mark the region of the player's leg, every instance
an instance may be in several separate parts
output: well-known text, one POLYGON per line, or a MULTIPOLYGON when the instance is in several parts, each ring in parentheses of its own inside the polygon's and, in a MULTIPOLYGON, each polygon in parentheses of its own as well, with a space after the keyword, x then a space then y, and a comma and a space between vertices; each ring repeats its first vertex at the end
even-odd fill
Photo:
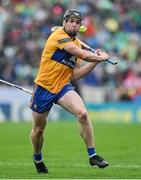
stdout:
POLYGON ((31 140, 33 148, 34 153, 33 158, 35 166, 36 166, 37 172, 42 173, 47 173, 48 171, 48 170, 44 163, 43 164, 42 152, 42 148, 44 140, 44 132, 47 121, 47 118, 48 112, 42 113, 38 113, 34 111, 32 112, 33 120, 33 127, 31 133, 31 140))
POLYGON ((44 139, 43 134, 45 129, 47 118, 47 116, 48 112, 42 113, 38 113, 33 111, 32 113, 33 119, 33 127, 31 133, 31 139, 34 151, 37 154, 39 154, 41 151, 44 139))
POLYGON ((48 171, 43 162, 42 153, 42 148, 44 140, 44 132, 47 121, 47 117, 50 110, 53 104, 55 95, 51 93, 42 87, 36 85, 34 90, 34 94, 31 99, 30 106, 30 108, 34 111, 32 112, 33 122, 33 127, 31 133, 31 140, 33 147, 34 153, 33 158, 35 166, 36 166, 37 172, 42 173, 47 173, 48 171))
POLYGON ((81 136, 84 140, 87 147, 88 148, 95 146, 94 143, 93 134, 93 130, 91 122, 88 117, 88 114, 83 102, 79 95, 74 91, 72 90, 73 91, 68 91, 63 97, 59 99, 57 103, 75 115, 78 119, 78 120, 80 127, 80 134, 81 136))
POLYGON ((96 154, 95 146, 94 141, 93 134, 93 130, 91 122, 89 119, 87 111, 83 102, 81 98, 75 91, 71 90, 67 92, 66 93, 63 97, 62 97, 59 99, 57 103, 66 109, 74 114, 78 119, 78 120, 80 127, 80 134, 84 141, 86 145, 89 157, 90 164, 93 166, 96 165, 101 168, 103 168, 107 166, 108 164, 104 159, 97 155, 96 154))

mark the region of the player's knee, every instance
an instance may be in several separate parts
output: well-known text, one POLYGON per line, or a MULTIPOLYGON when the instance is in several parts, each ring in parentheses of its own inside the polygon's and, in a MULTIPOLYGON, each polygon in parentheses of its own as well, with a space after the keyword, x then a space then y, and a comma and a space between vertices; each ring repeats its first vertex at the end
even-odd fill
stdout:
POLYGON ((44 128, 40 127, 37 127, 35 130, 36 135, 40 136, 41 135, 44 133, 44 128))
POLYGON ((86 123, 88 119, 88 114, 86 110, 82 109, 79 113, 78 116, 80 123, 86 123))

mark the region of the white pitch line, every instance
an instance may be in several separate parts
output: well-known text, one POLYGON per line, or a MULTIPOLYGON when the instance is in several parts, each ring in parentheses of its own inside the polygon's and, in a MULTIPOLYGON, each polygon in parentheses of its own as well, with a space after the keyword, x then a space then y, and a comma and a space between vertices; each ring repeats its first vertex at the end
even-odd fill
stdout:
POLYGON ((133 164, 124 165, 120 165, 116 164, 118 165, 111 165, 112 167, 119 168, 132 168, 130 169, 137 168, 141 168, 141 165, 137 164, 139 165, 136 164, 132 165, 133 164))
MULTIPOLYGON (((76 167, 90 167, 89 164, 84 164, 78 163, 72 164, 66 163, 68 164, 62 163, 64 164, 56 163, 50 163, 50 166, 61 167, 71 167, 69 166, 76 167)), ((126 165, 125 164, 123 165, 117 164, 113 165, 111 164, 110 163, 109 168, 111 167, 112 168, 118 168, 133 169, 141 169, 141 165, 137 164, 132 164, 134 165, 130 164, 126 165)), ((27 163, 21 162, 23 163, 19 162, 4 162, 0 161, 0 166, 6 165, 9 166, 14 166, 12 165, 17 166, 33 166, 33 164, 31 163, 27 163)))

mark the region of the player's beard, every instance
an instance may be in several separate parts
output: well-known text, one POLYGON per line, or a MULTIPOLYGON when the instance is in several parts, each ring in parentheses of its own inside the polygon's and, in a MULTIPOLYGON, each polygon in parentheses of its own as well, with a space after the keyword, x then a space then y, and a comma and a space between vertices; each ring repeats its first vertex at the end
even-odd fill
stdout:
POLYGON ((77 32, 67 32, 67 34, 71 37, 75 37, 77 34, 77 32))
POLYGON ((74 37, 78 34, 77 33, 76 31, 67 31, 64 26, 64 30, 70 37, 74 37))

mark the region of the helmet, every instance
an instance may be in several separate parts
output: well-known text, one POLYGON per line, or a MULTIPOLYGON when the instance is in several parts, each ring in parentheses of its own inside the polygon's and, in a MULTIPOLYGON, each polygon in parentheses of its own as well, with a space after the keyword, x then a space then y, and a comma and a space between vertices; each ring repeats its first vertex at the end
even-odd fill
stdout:
POLYGON ((71 10, 67 10, 64 15, 63 18, 65 20, 71 17, 74 17, 79 19, 82 20, 83 18, 82 14, 78 11, 73 9, 69 9, 71 10))

